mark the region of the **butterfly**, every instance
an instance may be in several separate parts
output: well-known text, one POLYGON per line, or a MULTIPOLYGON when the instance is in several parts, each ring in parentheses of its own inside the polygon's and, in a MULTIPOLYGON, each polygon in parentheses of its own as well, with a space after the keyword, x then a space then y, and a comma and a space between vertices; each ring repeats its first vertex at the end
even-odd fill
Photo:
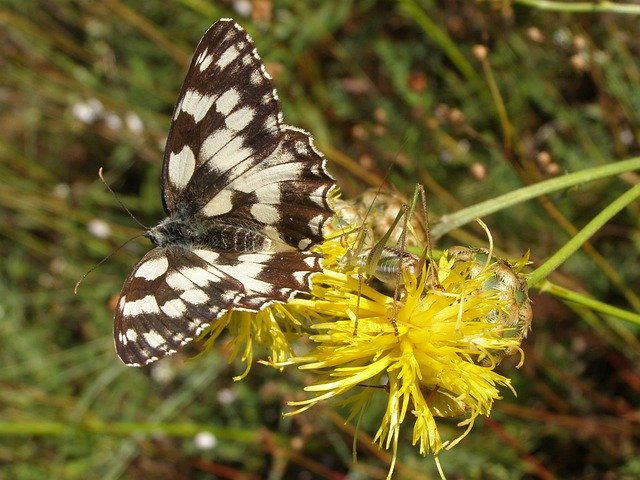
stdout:
POLYGON ((286 302, 298 293, 309 292, 311 276, 322 269, 321 255, 309 249, 322 241, 323 227, 333 214, 330 199, 336 184, 326 169, 326 159, 316 150, 309 132, 284 124, 277 93, 249 35, 232 19, 221 19, 210 27, 198 44, 175 106, 164 154, 162 173, 162 199, 167 218, 144 234, 156 246, 140 260, 124 283, 116 308, 114 323, 114 339, 118 357, 129 366, 142 366, 174 353, 182 346, 194 340, 203 330, 229 310, 258 311, 276 302, 286 302))

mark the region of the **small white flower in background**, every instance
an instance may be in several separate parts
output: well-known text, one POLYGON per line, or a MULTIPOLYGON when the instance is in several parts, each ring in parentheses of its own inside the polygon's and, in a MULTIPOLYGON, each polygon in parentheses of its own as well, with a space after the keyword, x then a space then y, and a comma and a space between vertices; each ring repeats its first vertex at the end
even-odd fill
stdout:
POLYGON ((112 112, 107 112, 104 118, 105 123, 107 127, 111 130, 120 130, 123 124, 122 120, 116 113, 112 112))
POLYGON ((210 450, 216 447, 218 442, 217 438, 210 432, 203 431, 195 435, 194 440, 195 447, 201 450, 210 450))
POLYGON ((560 47, 566 48, 571 45, 572 34, 570 30, 566 28, 561 28, 557 30, 552 34, 552 40, 554 44, 560 47))
POLYGON ((134 133, 140 133, 144 130, 144 125, 140 117, 134 112, 127 112, 125 116, 125 123, 128 129, 134 133))
POLYGON ((94 236, 100 239, 108 239, 111 235, 111 228, 108 223, 100 219, 93 219, 88 223, 87 228, 90 233, 94 236))
POLYGON ((53 188, 53 195, 57 197, 58 198, 63 199, 67 198, 70 194, 71 190, 70 186, 66 183, 57 183, 53 188))
POLYGON ((98 120, 104 114, 104 105, 97 99, 90 99, 83 102, 75 103, 72 107, 72 113, 75 118, 84 123, 89 124, 98 120))
POLYGON ((625 129, 620 130, 619 135, 620 140, 624 145, 628 146, 632 145, 635 139, 635 136, 633 132, 627 128, 623 128, 625 129))
POLYGON ((244 17, 249 17, 251 14, 253 9, 251 1, 247 0, 237 0, 233 2, 233 7, 236 12, 240 15, 244 17))
POLYGON ((236 400, 237 395, 229 388, 225 388, 218 391, 217 398, 219 403, 223 405, 228 405, 232 403, 236 400))
POLYGON ((166 385, 175 379, 177 372, 175 368, 173 363, 169 362, 158 362, 153 365, 150 371, 151 378, 157 383, 162 385, 166 385))

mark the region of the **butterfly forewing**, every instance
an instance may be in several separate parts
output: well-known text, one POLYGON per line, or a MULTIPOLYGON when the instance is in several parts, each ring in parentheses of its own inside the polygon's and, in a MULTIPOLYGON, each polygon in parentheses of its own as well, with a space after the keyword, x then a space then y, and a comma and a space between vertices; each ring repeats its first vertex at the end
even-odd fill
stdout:
POLYGON ((325 169, 325 160, 315 148, 309 133, 283 124, 277 95, 249 36, 232 20, 222 19, 210 28, 198 45, 175 108, 164 157, 163 172, 163 202, 169 217, 145 234, 159 247, 146 254, 125 282, 116 310, 114 334, 117 353, 125 364, 136 366, 145 365, 172 353, 195 338, 214 321, 231 309, 257 311, 275 302, 287 302, 294 294, 309 291, 311 275, 321 270, 321 256, 306 249, 322 240, 322 227, 333 214, 328 199, 335 184, 325 169))
POLYGON ((173 114, 173 121, 167 141, 163 167, 163 200, 168 213, 174 213, 178 207, 188 208, 190 213, 199 210, 217 197, 233 177, 237 177, 270 154, 279 145, 281 130, 281 112, 276 92, 250 38, 242 28, 231 20, 220 20, 206 32, 196 49, 173 114))

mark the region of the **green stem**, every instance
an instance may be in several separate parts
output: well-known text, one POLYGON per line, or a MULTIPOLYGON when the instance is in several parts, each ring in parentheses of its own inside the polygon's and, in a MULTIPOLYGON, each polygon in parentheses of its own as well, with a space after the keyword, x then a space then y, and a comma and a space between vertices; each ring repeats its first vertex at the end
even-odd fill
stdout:
POLYGON ((607 12, 627 14, 640 14, 640 5, 634 4, 623 4, 607 1, 577 2, 568 2, 545 0, 513 0, 514 3, 521 4, 541 10, 580 13, 590 13, 607 12))
POLYGON ((640 197, 640 183, 630 189, 615 200, 594 218, 568 242, 531 274, 528 279, 528 283, 530 287, 538 284, 544 280, 553 271, 570 257, 574 253, 607 222, 620 211, 637 198, 640 197))
MULTIPOLYGON (((137 435, 155 435, 159 434, 176 437, 192 437, 201 432, 209 432, 219 439, 227 439, 247 443, 259 443, 262 438, 260 431, 190 423, 156 423, 114 422, 88 421, 81 423, 45 422, 0 422, 0 436, 49 436, 53 437, 73 435, 79 432, 88 432, 98 434, 125 437, 137 435)), ((278 442, 284 444, 287 440, 285 436, 272 433, 273 438, 278 442)))
POLYGON ((541 292, 549 293, 555 297, 587 307, 591 310, 622 319, 640 326, 640 314, 635 313, 615 307, 565 288, 554 284, 544 279, 539 286, 541 292))
POLYGON ((449 215, 442 216, 438 224, 431 229, 431 234, 434 239, 439 238, 450 231, 478 218, 512 206, 519 203, 556 191, 575 186, 583 183, 633 170, 640 169, 640 156, 631 159, 595 167, 537 183, 463 209, 449 215))

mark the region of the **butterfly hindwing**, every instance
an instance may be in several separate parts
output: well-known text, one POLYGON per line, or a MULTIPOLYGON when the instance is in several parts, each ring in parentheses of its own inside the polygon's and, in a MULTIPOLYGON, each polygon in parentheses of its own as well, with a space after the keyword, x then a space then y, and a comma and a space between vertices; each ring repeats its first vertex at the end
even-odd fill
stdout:
POLYGON ((175 352, 179 347, 188 343, 198 336, 202 330, 233 306, 235 300, 244 294, 244 284, 211 265, 217 262, 220 255, 210 250, 197 250, 156 248, 151 251, 138 263, 125 283, 116 311, 115 325, 117 353, 127 365, 143 365, 175 352))
POLYGON ((125 282, 116 308, 114 334, 117 353, 126 365, 136 366, 145 365, 172 353, 195 338, 213 322, 232 309, 258 311, 275 302, 286 302, 295 294, 309 291, 311 276, 322 269, 320 254, 307 250, 322 240, 322 227, 334 213, 328 201, 335 183, 326 170, 324 157, 314 148, 311 136, 302 130, 283 124, 278 97, 250 38, 242 28, 228 18, 214 23, 199 43, 175 108, 164 157, 163 172, 163 202, 169 217, 145 233, 157 247, 144 256, 125 282))
POLYGON ((321 268, 321 260, 318 254, 307 252, 253 253, 220 253, 205 249, 170 249, 156 248, 146 254, 136 266, 126 281, 116 308, 114 333, 117 353, 125 364, 132 366, 144 365, 176 352, 178 348, 192 341, 207 327, 231 308, 242 310, 256 311, 266 307, 275 301, 286 302, 296 293, 307 291, 311 274, 321 268))
MULTIPOLYGON (((323 158, 313 145, 312 140, 308 133, 285 125, 280 143, 271 155, 232 181, 221 194, 229 205, 228 213, 216 215, 220 221, 230 222, 234 224, 250 221, 271 238, 291 249, 304 249, 323 240, 321 228, 332 214, 328 199, 333 183, 328 181, 323 158)), ((195 216, 208 217, 208 210, 204 209, 195 216)))

